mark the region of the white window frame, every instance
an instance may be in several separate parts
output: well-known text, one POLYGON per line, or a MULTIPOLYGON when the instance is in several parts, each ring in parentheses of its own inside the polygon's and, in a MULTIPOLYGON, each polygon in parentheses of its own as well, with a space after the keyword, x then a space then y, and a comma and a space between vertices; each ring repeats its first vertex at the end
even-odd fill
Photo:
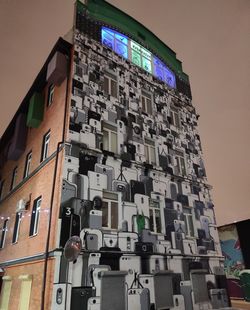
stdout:
POLYGON ((35 236, 38 234, 39 219, 40 215, 40 211, 41 207, 42 197, 36 198, 33 204, 32 212, 31 217, 31 223, 29 224, 32 224, 32 214, 36 213, 35 214, 35 218, 33 226, 32 233, 31 232, 30 237, 35 236))
POLYGON ((31 163, 32 157, 32 151, 28 153, 26 157, 25 167, 24 174, 24 178, 28 177, 30 170, 31 163))
POLYGON ((41 162, 45 160, 48 156, 49 152, 49 145, 51 133, 50 129, 43 137, 42 150, 42 155, 41 162))
POLYGON ((8 229, 8 223, 9 219, 5 219, 3 224, 1 237, 0 244, 0 249, 3 249, 5 245, 6 237, 8 229))
POLYGON ((102 226, 103 229, 110 230, 118 230, 119 224, 119 206, 118 195, 115 193, 109 193, 104 192, 104 196, 103 201, 104 202, 108 204, 108 226, 102 226), (117 206, 117 227, 113 228, 112 229, 111 224, 112 210, 111 203, 115 203, 117 206))
POLYGON ((13 234, 12 244, 18 243, 17 242, 19 237, 20 225, 22 218, 22 212, 17 212, 16 215, 14 227, 13 234), (14 235, 15 231, 15 226, 16 228, 16 235, 14 235))
POLYGON ((156 154, 156 150, 155 143, 154 141, 147 138, 146 137, 144 142, 145 152, 146 162, 150 164, 155 165, 157 164, 156 154), (153 162, 152 156, 151 152, 154 152, 155 162, 153 162))
POLYGON ((175 156, 174 154, 176 161, 179 173, 179 175, 184 176, 188 175, 187 174, 187 167, 185 159, 185 155, 184 154, 180 154, 180 152, 176 153, 175 152, 175 156), (184 165, 184 174, 183 171, 183 167, 181 161, 182 158, 184 165))
POLYGON ((194 212, 193 208, 188 207, 184 206, 183 207, 183 213, 184 219, 186 230, 186 236, 190 238, 195 238, 197 236, 195 228, 195 219, 194 212), (189 219, 188 221, 189 216, 192 220, 193 226, 193 236, 191 233, 191 229, 189 223, 189 219), (185 210, 189 210, 189 213, 186 213, 185 210))
POLYGON ((156 234, 162 234, 163 232, 163 219, 161 209, 161 202, 157 200, 150 200, 149 209, 149 224, 151 224, 151 218, 150 213, 152 210, 153 216, 153 232, 156 234), (160 232, 158 231, 157 230, 156 218, 155 213, 156 215, 156 210, 159 211, 160 225, 161 227, 160 232), (155 204, 157 203, 159 207, 155 207, 155 204))
MULTIPOLYGON (((104 146, 104 140, 103 143, 103 150, 109 151, 114 153, 117 154, 118 152, 118 139, 117 130, 116 126, 110 125, 112 124, 104 123, 103 126, 103 134, 104 132, 104 131, 108 133, 108 142, 107 140, 108 145, 108 149, 105 149, 104 146), (113 149, 114 146, 112 146, 112 134, 115 134, 116 136, 116 150, 113 149)), ((104 138, 104 133, 103 135, 103 140, 104 138)))
MULTIPOLYGON (((108 81, 108 93, 105 93, 105 95, 109 95, 114 98, 117 98, 118 96, 118 86, 117 77, 111 74, 107 73, 104 74, 104 79, 106 78, 108 81), (116 94, 112 94, 112 89, 111 85, 112 81, 115 82, 116 86, 116 94)), ((103 87, 104 93, 105 91, 103 87)))
POLYGON ((142 110, 142 112, 149 114, 152 114, 152 97, 151 95, 146 93, 147 92, 142 91, 140 101, 140 106, 142 110), (145 110, 143 107, 143 100, 144 98, 145 110), (150 104, 150 109, 149 107, 150 104))
POLYGON ((55 90, 55 86, 56 85, 52 84, 48 87, 47 103, 47 107, 48 107, 53 103, 54 99, 55 90))
POLYGON ((10 190, 13 190, 15 188, 17 179, 17 175, 18 167, 16 166, 13 170, 12 174, 11 185, 10 190))
POLYGON ((178 111, 171 109, 170 112, 171 118, 173 122, 173 126, 174 126, 179 129, 180 129, 181 125, 180 115, 178 111), (178 122, 176 121, 176 115, 178 119, 178 122))

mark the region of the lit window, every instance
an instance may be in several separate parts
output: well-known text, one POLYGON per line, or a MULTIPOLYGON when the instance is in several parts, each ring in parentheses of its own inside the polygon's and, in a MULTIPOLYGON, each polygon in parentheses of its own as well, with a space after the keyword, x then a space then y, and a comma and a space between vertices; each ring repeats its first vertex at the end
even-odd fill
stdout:
POLYGON ((41 196, 34 201, 33 206, 31 217, 31 221, 30 226, 29 236, 33 236, 37 234, 38 230, 39 216, 40 212, 41 202, 42 201, 41 196))
POLYGON ((180 119, 178 111, 174 110, 171 110, 170 113, 173 125, 177 127, 178 128, 180 128, 180 119))
POLYGON ((183 207, 184 218, 186 230, 186 233, 188 237, 195 237, 194 225, 193 220, 193 216, 192 209, 187 207, 183 207))
POLYGON ((160 209, 160 205, 159 201, 152 200, 151 199, 149 208, 150 220, 150 230, 155 233, 161 233, 162 231, 162 227, 160 209))
POLYGON ((53 84, 51 84, 48 89, 47 105, 48 106, 50 106, 52 104, 54 97, 55 85, 53 84))
POLYGON ((33 152, 29 152, 26 157, 26 159, 24 171, 24 178, 26 178, 29 174, 31 165, 32 153, 33 152))
POLYGON ((117 32, 111 30, 107 28, 103 27, 102 30, 102 44, 115 51, 116 53, 125 58, 128 58, 128 41, 127 37, 117 32))
POLYGON ((16 213, 16 215, 14 229, 12 241, 12 243, 16 243, 18 239, 19 235, 19 230, 22 217, 22 213, 20 212, 16 213))
POLYGON ((115 153, 117 153, 117 128, 114 126, 105 123, 103 126, 103 150, 109 151, 115 153))
POLYGON ((103 86, 104 94, 107 95, 111 95, 111 96, 116 98, 117 96, 117 82, 116 77, 110 74, 104 76, 104 82, 103 86))
POLYGON ((177 169, 176 174, 183 176, 187 175, 186 174, 186 168, 185 161, 183 153, 176 151, 175 152, 175 156, 177 167, 176 167, 177 169))
POLYGON ((170 87, 175 88, 176 86, 176 82, 174 73, 163 63, 149 51, 141 46, 141 45, 128 38, 122 34, 108 28, 102 26, 102 33, 101 31, 102 40, 102 44, 106 46, 114 51, 121 56, 131 61, 136 65, 142 68, 146 71, 152 74, 162 81, 169 85, 170 87))
POLYGON ((17 167, 16 167, 13 169, 11 182, 10 189, 11 190, 13 190, 14 189, 16 185, 17 175, 17 167))
POLYGON ((153 57, 154 59, 154 75, 159 79, 169 85, 170 87, 175 88, 176 86, 175 76, 173 72, 162 63, 157 57, 153 57))
POLYGON ((3 195, 4 184, 4 180, 1 180, 0 183, 0 201, 2 199, 3 195))
POLYGON ((7 218, 4 222, 2 229, 2 231, 0 243, 0 249, 4 248, 6 237, 6 235, 8 230, 7 228, 8 220, 7 218))
POLYGON ((117 194, 113 193, 104 193, 104 197, 102 207, 102 227, 105 228, 114 229, 118 229, 118 198, 117 194))
POLYGON ((146 139, 145 137, 145 142, 144 147, 145 145, 145 151, 146 161, 150 164, 155 165, 156 163, 155 145, 155 144, 153 140, 146 139))
POLYGON ((9 302, 11 290, 12 282, 12 278, 9 276, 3 276, 2 279, 3 281, 1 291, 0 305, 0 309, 9 309, 9 302))
POLYGON ((142 92, 141 99, 141 107, 143 112, 150 114, 152 114, 152 99, 150 95, 144 92, 142 92))
POLYGON ((41 157, 41 162, 47 158, 49 153, 49 147, 50 135, 50 131, 49 131, 44 135, 43 140, 42 148, 41 157))
POLYGON ((152 65, 151 54, 149 51, 145 49, 135 42, 131 40, 131 61, 138 66, 142 67, 145 70, 151 73, 152 73, 152 65))

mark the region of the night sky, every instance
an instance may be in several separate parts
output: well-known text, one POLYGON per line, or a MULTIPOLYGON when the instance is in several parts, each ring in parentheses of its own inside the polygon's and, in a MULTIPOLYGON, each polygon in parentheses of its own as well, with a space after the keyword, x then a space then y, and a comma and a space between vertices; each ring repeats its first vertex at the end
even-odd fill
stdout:
MULTIPOLYGON (((136 0, 110 0, 109 2, 127 13, 142 23, 177 53, 177 58, 183 62, 183 70, 189 75, 193 97, 193 104, 201 116, 199 120, 199 128, 203 149, 206 168, 209 182, 214 188, 212 193, 216 207, 217 223, 220 225, 244 219, 250 218, 250 207, 248 197, 250 193, 250 59, 250 0, 158 0, 154 1, 136 0)), ((3 133, 59 36, 63 36, 72 27, 73 19, 73 0, 0 0, 0 35, 1 39, 0 78, 0 136, 3 133)))

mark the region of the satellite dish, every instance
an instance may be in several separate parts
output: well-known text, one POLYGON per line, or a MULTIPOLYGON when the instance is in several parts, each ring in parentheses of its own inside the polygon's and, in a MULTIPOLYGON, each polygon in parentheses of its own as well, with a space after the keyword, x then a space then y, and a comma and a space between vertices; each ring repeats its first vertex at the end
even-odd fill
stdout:
POLYGON ((73 236, 69 238, 65 245, 64 250, 64 257, 65 257, 67 261, 71 262, 76 261, 82 249, 82 242, 79 236, 73 236))

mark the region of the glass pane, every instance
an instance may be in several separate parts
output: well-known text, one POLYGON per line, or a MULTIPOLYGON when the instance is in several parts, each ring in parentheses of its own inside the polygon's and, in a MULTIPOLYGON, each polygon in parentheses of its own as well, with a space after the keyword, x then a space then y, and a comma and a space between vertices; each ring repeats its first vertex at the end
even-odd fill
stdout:
POLYGON ((113 50, 114 50, 114 32, 111 31, 106 29, 102 29, 102 44, 106 45, 108 47, 113 50))
POLYGON ((138 66, 142 67, 141 66, 141 59, 140 54, 139 54, 136 52, 132 50, 132 62, 138 66))
POLYGON ((113 132, 111 132, 111 152, 116 153, 117 153, 117 134, 113 132))
POLYGON ((150 60, 151 60, 151 53, 147 50, 141 47, 141 52, 142 56, 150 60))
POLYGON ((146 161, 149 162, 149 152, 148 148, 149 148, 146 144, 145 146, 145 153, 146 161))
POLYGON ((142 68, 150 73, 152 73, 152 68, 151 61, 143 57, 142 58, 142 68))
POLYGON ((192 214, 191 209, 186 207, 183 207, 183 213, 186 214, 192 214))
POLYGON ((153 233, 154 231, 154 221, 153 210, 151 209, 149 211, 150 213, 150 217, 149 219, 150 229, 153 233))
POLYGON ((151 162, 151 164, 155 164, 156 162, 155 148, 151 147, 150 148, 151 162))
POLYGON ((103 149, 108 151, 109 149, 109 136, 108 131, 104 130, 103 131, 103 149))
POLYGON ((190 236, 194 236, 194 228, 192 215, 188 215, 188 219, 190 234, 190 236))
POLYGON ((116 41, 115 47, 115 51, 118 52, 116 53, 127 59, 128 57, 128 50, 127 46, 119 41, 116 41))
POLYGON ((164 69, 165 81, 169 86, 174 88, 175 86, 175 76, 172 71, 170 71, 166 66, 164 69))
POLYGON ((164 75, 163 71, 160 67, 156 66, 155 65, 154 75, 155 73, 156 77, 162 81, 164 81, 164 75))
POLYGON ((118 227, 118 204, 115 202, 111 202, 111 228, 113 229, 117 229, 118 227))
POLYGON ((143 95, 141 98, 142 104, 142 110, 143 112, 147 112, 146 107, 146 99, 143 95))
POLYGON ((107 95, 109 94, 109 80, 105 75, 104 77, 104 82, 103 86, 104 94, 107 95))
POLYGON ((127 37, 121 34, 117 33, 115 33, 115 37, 117 41, 118 40, 122 42, 123 44, 127 45, 128 44, 128 40, 127 37))
POLYGON ((182 175, 186 175, 185 163, 184 158, 181 157, 180 159, 181 171, 182 175))
POLYGON ((138 52, 139 54, 141 50, 141 49, 140 45, 135 42, 131 40, 131 47, 133 50, 138 52))
POLYGON ((146 99, 147 105, 147 112, 148 114, 152 114, 152 103, 150 99, 146 99))
POLYGON ((102 227, 108 227, 108 202, 103 201, 102 208, 102 227))
POLYGON ((158 233, 161 233, 161 221, 160 210, 156 209, 155 212, 156 229, 157 234, 158 233))
POLYGON ((111 96, 116 97, 117 97, 117 82, 112 79, 111 80, 111 96))

